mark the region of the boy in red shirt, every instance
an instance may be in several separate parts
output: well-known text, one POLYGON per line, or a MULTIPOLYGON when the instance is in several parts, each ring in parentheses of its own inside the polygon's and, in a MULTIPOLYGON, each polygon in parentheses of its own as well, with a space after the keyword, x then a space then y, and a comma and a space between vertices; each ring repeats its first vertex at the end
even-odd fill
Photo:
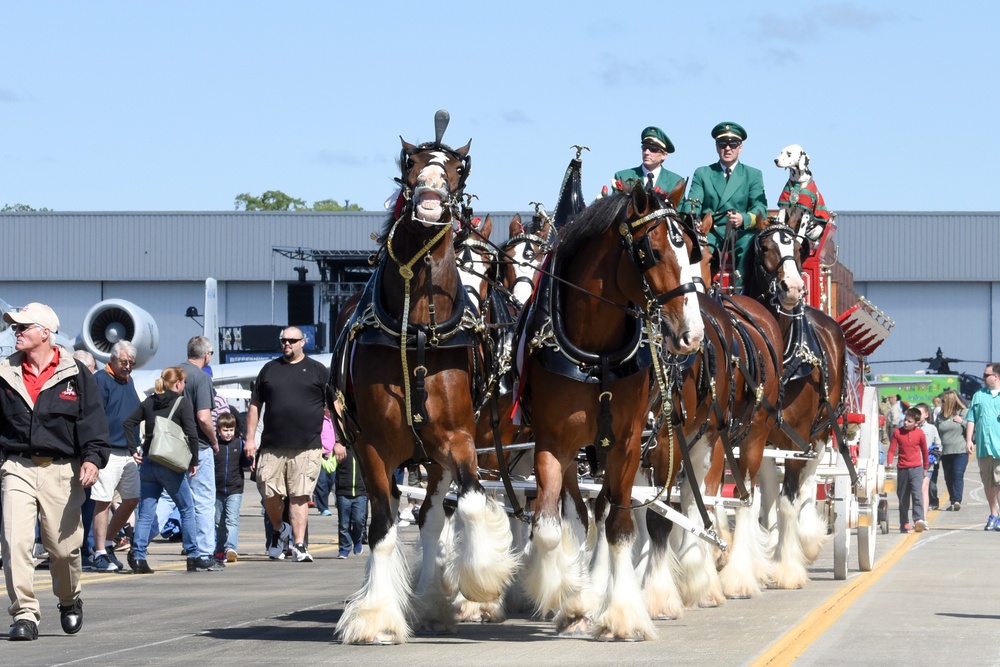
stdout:
POLYGON ((911 407, 905 413, 903 426, 893 433, 887 456, 887 466, 891 466, 897 451, 899 452, 897 471, 897 494, 899 501, 900 532, 909 533, 911 529, 909 521, 910 515, 909 508, 912 500, 914 522, 913 529, 919 533, 927 528, 924 515, 922 485, 925 472, 929 466, 928 449, 925 435, 917 425, 921 418, 920 410, 911 407))

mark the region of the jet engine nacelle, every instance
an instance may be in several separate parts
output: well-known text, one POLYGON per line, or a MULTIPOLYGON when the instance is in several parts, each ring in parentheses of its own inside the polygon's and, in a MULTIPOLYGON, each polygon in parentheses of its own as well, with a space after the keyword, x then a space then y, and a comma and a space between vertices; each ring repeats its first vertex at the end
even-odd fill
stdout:
POLYGON ((75 342, 74 349, 83 349, 91 353, 99 363, 108 363, 113 344, 121 340, 128 340, 137 348, 136 367, 141 366, 155 356, 159 343, 159 332, 155 321, 149 313, 129 301, 118 299, 109 299, 100 302, 90 309, 84 319, 82 330, 75 342))

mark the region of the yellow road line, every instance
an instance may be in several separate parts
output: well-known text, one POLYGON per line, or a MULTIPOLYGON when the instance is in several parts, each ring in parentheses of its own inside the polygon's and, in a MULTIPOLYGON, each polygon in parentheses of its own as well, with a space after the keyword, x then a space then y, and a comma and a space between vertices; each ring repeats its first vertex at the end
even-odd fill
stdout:
MULTIPOLYGON (((902 538, 890 551, 877 561, 872 571, 858 574, 852 581, 845 585, 808 615, 801 623, 781 637, 752 663, 750 667, 774 667, 790 665, 833 625, 846 610, 893 566, 897 563, 916 542, 920 535, 916 533, 910 533, 902 538)), ((932 519, 936 513, 932 513, 927 518, 932 519)))

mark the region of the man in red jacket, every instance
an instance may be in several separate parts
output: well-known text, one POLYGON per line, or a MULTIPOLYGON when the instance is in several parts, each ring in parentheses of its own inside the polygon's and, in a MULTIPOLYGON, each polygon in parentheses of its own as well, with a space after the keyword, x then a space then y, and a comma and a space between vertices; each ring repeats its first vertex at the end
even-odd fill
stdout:
POLYGON ((86 489, 94 484, 110 456, 108 426, 97 383, 90 372, 54 341, 60 322, 50 307, 33 302, 18 311, 5 312, 3 319, 14 327, 16 352, 0 362, 0 449, 5 460, 0 468, 0 491, 2 498, 4 573, 7 592, 12 604, 7 608, 14 621, 8 636, 11 641, 36 640, 41 608, 33 590, 34 564, 31 557, 36 523, 40 520, 42 542, 49 554, 53 593, 58 597, 62 631, 73 635, 82 628, 81 573, 81 547, 83 536, 81 511, 86 489))

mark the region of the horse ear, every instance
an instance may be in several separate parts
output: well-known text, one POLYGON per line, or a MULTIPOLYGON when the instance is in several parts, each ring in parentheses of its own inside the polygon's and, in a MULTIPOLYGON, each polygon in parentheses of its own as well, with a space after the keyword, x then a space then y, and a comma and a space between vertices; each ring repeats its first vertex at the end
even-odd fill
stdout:
POLYGON ((471 147, 471 137, 466 145, 460 148, 455 151, 458 155, 464 158, 468 155, 471 147))
POLYGON ((402 144, 403 152, 410 153, 416 149, 415 145, 409 143, 403 139, 400 134, 401 145, 402 144))
POLYGON ((707 235, 711 229, 713 225, 713 213, 705 213, 702 217, 700 224, 698 226, 698 233, 703 236, 707 235))
POLYGON ((524 230, 521 218, 519 214, 515 213, 509 224, 509 238, 524 232, 524 230))
POLYGON ((488 238, 490 237, 492 233, 493 224, 490 213, 486 217, 479 227, 479 232, 483 237, 488 238))
POLYGON ((631 192, 632 198, 632 204, 636 213, 642 213, 646 211, 648 204, 648 199, 646 191, 641 184, 638 184, 633 187, 631 192))
POLYGON ((677 209, 679 206, 685 192, 687 183, 687 179, 680 179, 667 196, 667 201, 671 204, 672 208, 677 209))

